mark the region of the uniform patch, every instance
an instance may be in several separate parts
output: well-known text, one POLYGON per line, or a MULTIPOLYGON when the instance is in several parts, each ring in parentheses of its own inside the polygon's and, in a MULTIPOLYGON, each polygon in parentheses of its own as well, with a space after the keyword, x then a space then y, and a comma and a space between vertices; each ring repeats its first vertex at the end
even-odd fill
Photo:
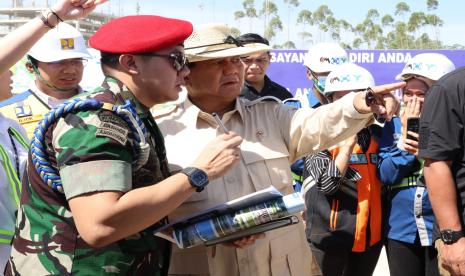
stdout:
POLYGON ((351 154, 349 162, 351 164, 368 164, 367 160, 366 155, 362 153, 358 154, 354 153, 355 154, 351 154))
POLYGON ((113 139, 124 145, 126 144, 128 137, 129 130, 126 128, 111 122, 104 122, 102 121, 100 125, 97 129, 96 134, 97 137, 105 137, 113 139))
POLYGON ((127 123, 122 119, 121 118, 111 114, 106 114, 102 112, 98 114, 100 121, 105 122, 111 123, 124 128, 127 128, 127 123))
POLYGON ((71 50, 75 48, 74 38, 62 38, 61 40, 60 38, 61 48, 63 50, 71 50))

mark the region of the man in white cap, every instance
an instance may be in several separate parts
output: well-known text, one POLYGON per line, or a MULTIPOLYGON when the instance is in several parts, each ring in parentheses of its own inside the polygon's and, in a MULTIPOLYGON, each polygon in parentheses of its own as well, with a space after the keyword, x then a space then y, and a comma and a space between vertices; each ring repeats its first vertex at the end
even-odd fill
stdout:
POLYGON ((40 39, 30 50, 27 55, 27 61, 26 66, 29 72, 35 75, 35 81, 27 91, 16 95, 6 101, 0 103, 0 111, 7 117, 18 121, 26 130, 30 139, 37 124, 49 110, 70 98, 82 92, 79 84, 82 79, 84 67, 87 60, 91 57, 87 50, 84 38, 78 30, 66 23, 60 23, 57 27, 51 30, 40 39))
MULTIPOLYGON (((390 118, 397 109, 398 103, 389 91, 403 86, 403 83, 374 87, 366 92, 351 93, 339 101, 317 109, 297 109, 272 101, 251 101, 239 97, 244 78, 244 69, 240 57, 263 51, 256 46, 241 45, 230 36, 230 29, 223 25, 208 25, 197 28, 184 43, 191 73, 184 79, 189 96, 184 102, 172 106, 171 111, 159 119, 159 126, 164 134, 171 169, 181 168, 190 163, 205 143, 223 132, 211 114, 216 113, 221 117, 225 127, 243 137, 241 148, 241 161, 222 177, 214 180, 215 185, 210 185, 202 192, 191 197, 170 215, 171 218, 179 218, 191 212, 205 209, 268 187, 272 185, 285 194, 293 193, 290 163, 301 157, 329 147, 353 135, 373 121, 373 111, 390 118)), ((307 245, 303 226, 301 222, 294 225, 266 232, 259 240, 256 236, 209 248, 201 246, 183 250, 173 247, 170 271, 171 275, 254 275, 258 276, 279 275, 311 276, 311 254, 307 245)))

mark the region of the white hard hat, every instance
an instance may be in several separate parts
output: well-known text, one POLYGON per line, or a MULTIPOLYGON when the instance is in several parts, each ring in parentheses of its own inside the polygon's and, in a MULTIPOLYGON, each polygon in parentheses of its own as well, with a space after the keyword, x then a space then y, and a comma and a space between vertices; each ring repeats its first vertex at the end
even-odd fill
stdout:
POLYGON ((335 43, 320 43, 311 47, 308 51, 304 61, 303 65, 307 67, 314 72, 319 73, 327 72, 331 72, 337 66, 344 63, 348 63, 348 54, 339 44, 335 43))
POLYGON ((358 65, 351 63, 347 63, 339 66, 330 73, 327 78, 325 88, 324 95, 327 96, 333 92, 342 91, 351 91, 363 89, 366 89, 375 85, 374 79, 371 73, 366 69, 358 65))
POLYGON ((395 77, 398 80, 405 80, 413 76, 417 76, 424 77, 431 80, 436 81, 444 75, 454 70, 455 66, 452 61, 443 54, 435 53, 423 53, 415 56, 408 61, 405 65, 401 73, 395 77))
POLYGON ((75 58, 83 58, 87 59, 91 57, 87 49, 85 41, 81 33, 76 29, 70 25, 62 22, 55 28, 49 31, 35 44, 33 46, 27 54, 31 56, 35 59, 42 62, 51 62, 75 58))

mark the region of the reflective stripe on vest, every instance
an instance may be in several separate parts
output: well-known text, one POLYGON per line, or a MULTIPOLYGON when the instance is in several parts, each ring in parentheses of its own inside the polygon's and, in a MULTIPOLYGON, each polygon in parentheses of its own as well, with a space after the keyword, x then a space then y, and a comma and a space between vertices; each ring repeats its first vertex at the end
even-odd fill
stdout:
MULTIPOLYGON (((4 147, 0 144, 0 155, 3 161, 1 162, 6 174, 7 179, 11 187, 13 193, 13 197, 18 208, 19 207, 20 197, 22 187, 21 186, 21 182, 15 170, 12 162, 8 155, 8 154, 4 147)), ((14 138, 27 150, 28 148, 28 144, 18 131, 10 127, 9 130, 14 138)))
MULTIPOLYGON (((381 183, 376 174, 377 165, 375 155, 377 154, 378 146, 376 140, 372 138, 367 152, 363 153, 358 144, 355 145, 350 158, 350 167, 357 170, 363 178, 357 182, 357 212, 355 225, 354 242, 352 249, 353 252, 364 252, 367 247, 367 235, 366 231, 369 223, 370 232, 368 244, 372 246, 381 240, 381 183)), ((339 148, 330 149, 334 160, 339 152, 339 148)))
POLYGON ((0 244, 5 244, 10 245, 14 235, 14 231, 4 230, 5 229, 0 229, 0 244))
POLYGON ((24 149, 28 150, 29 148, 29 144, 25 138, 15 129, 13 127, 9 127, 8 131, 12 134, 12 135, 21 145, 24 149))
POLYGON ((291 174, 294 180, 300 182, 304 181, 303 180, 303 176, 301 175, 299 175, 291 171, 291 174))
MULTIPOLYGON (((424 164, 424 160, 420 159, 422 160, 419 160, 420 164, 420 169, 408 176, 404 178, 398 183, 394 185, 388 187, 390 190, 408 187, 414 187, 418 186, 417 181, 418 177, 420 177, 423 173, 424 164)), ((419 185, 422 186, 424 185, 419 185)))

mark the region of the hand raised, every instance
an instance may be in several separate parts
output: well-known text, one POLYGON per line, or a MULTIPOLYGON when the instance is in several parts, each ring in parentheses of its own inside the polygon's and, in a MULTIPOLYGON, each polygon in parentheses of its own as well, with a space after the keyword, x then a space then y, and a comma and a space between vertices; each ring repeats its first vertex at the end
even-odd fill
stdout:
POLYGON ((391 120, 393 116, 397 113, 400 103, 398 99, 390 92, 403 87, 407 84, 404 82, 397 82, 399 83, 394 83, 377 86, 371 88, 373 92, 374 100, 375 100, 369 107, 366 103, 366 93, 359 93, 355 96, 354 101, 354 105, 355 109, 361 113, 375 113, 389 121, 391 120))
POLYGON ((86 16, 92 12, 97 6, 108 1, 106 0, 59 0, 52 8, 53 11, 59 15, 61 19, 65 20, 71 20, 81 18, 86 16))

